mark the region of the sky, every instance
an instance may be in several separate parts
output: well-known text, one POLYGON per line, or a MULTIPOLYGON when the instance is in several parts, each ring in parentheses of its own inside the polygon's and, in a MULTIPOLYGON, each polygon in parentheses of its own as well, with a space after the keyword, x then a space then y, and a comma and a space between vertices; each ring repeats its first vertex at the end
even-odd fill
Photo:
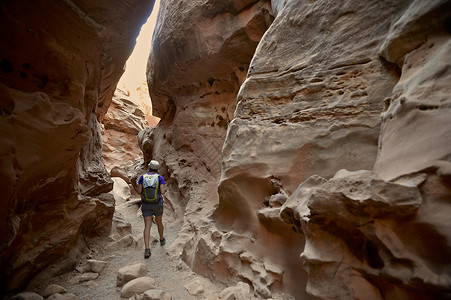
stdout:
POLYGON ((142 27, 140 33, 136 39, 137 43, 131 55, 126 63, 126 69, 117 86, 122 89, 128 90, 131 94, 135 93, 138 87, 144 88, 143 86, 146 82, 146 67, 151 45, 152 36, 158 13, 160 0, 156 0, 152 13, 145 24, 142 27))

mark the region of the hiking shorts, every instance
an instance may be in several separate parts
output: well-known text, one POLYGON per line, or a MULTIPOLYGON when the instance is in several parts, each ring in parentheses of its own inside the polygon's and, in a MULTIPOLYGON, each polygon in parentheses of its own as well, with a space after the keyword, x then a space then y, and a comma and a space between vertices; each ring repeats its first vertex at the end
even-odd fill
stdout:
POLYGON ((141 212, 142 210, 143 217, 156 216, 162 216, 163 212, 163 204, 162 202, 154 203, 146 203, 142 202, 141 207, 141 212))

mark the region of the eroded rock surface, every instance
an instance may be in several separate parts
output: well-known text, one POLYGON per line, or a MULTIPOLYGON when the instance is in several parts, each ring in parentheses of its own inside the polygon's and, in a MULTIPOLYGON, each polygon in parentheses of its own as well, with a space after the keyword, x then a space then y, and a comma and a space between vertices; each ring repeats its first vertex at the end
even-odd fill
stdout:
MULTIPOLYGON (((177 13, 173 13, 170 6, 162 7, 157 33, 159 42, 150 58, 148 75, 155 111, 163 120, 154 130, 140 133, 145 155, 145 161, 155 157, 162 160, 172 181, 186 204, 184 229, 169 251, 175 256, 179 255, 195 271, 232 286, 241 281, 250 283, 252 295, 267 299, 276 291, 284 291, 299 299, 321 298, 424 299, 445 298, 449 289, 450 263, 447 258, 450 233, 445 225, 450 209, 450 148, 449 89, 450 1, 396 1, 374 2, 350 0, 344 1, 271 1, 270 12, 275 18, 256 49, 245 81, 238 75, 240 87, 233 119, 227 118, 227 136, 222 147, 222 174, 217 195, 214 177, 204 176, 206 169, 215 174, 204 149, 214 124, 210 118, 216 114, 217 96, 212 95, 221 82, 214 76, 225 70, 237 70, 233 60, 223 61, 207 54, 227 44, 213 34, 208 39, 204 39, 222 18, 224 10, 234 16, 234 2, 199 1, 194 13, 186 2, 179 3, 177 13), (218 202, 213 214, 202 208, 218 202), (183 28, 189 28, 192 39, 185 41, 183 28), (199 177, 211 184, 195 184, 199 177), (209 85, 205 84, 205 74, 211 74, 209 85), (205 168, 196 163, 202 156, 205 168), (201 197, 196 206, 189 200, 201 197), (205 12, 210 18, 199 17, 205 12)), ((234 88, 227 93, 230 99, 238 90, 234 88)), ((221 20, 224 29, 228 23, 221 20)), ((219 148, 221 139, 214 144, 219 148)))
POLYGON ((101 152, 102 143, 98 119, 104 115, 110 103, 117 82, 122 73, 125 61, 131 52, 140 26, 152 9, 153 1, 78 1, 2 1, 0 16, 0 32, 4 41, 0 47, 0 89, 1 105, 0 130, 2 138, 0 142, 0 184, 2 209, 0 215, 0 239, 1 293, 23 289, 73 266, 79 257, 84 246, 83 235, 87 237, 102 234, 108 234, 114 210, 114 197, 108 194, 112 187, 112 182, 105 168, 101 152))
MULTIPOLYGON (((387 29, 407 3, 385 3, 371 4, 353 1, 332 4, 324 1, 309 2, 286 1, 260 43, 254 57, 246 80, 240 89, 235 117, 229 126, 228 133, 223 149, 223 174, 219 187, 220 203, 213 216, 219 229, 235 231, 243 240, 248 240, 246 249, 258 258, 277 265, 282 269, 280 281, 268 286, 272 290, 283 289, 296 297, 309 297, 305 286, 309 276, 302 267, 302 260, 299 256, 305 246, 302 231, 297 238, 289 227, 285 226, 279 215, 279 208, 304 180, 313 175, 330 178, 341 168, 355 170, 372 168, 376 159, 383 99, 389 97, 399 77, 397 66, 389 64, 376 55, 387 34, 387 29)), ((269 294, 259 282, 261 274, 254 272, 247 276, 257 293, 263 296, 269 294)), ((221 244, 227 242, 222 238, 221 244)))
POLYGON ((121 89, 116 89, 110 107, 102 120, 103 128, 103 132, 102 136, 103 144, 102 152, 106 167, 112 176, 111 172, 114 167, 124 170, 135 160, 143 156, 138 144, 138 133, 147 126, 146 116, 139 106, 130 100, 128 96, 121 89))
POLYGON ((393 90, 391 97, 385 99, 386 105, 382 118, 382 130, 380 138, 380 150, 374 170, 385 180, 391 180, 398 177, 430 168, 442 175, 448 175, 451 171, 450 157, 451 149, 450 111, 451 107, 451 88, 449 84, 451 77, 449 70, 451 66, 451 41, 449 31, 449 24, 451 16, 451 1, 434 1, 430 4, 423 1, 413 1, 406 11, 391 27, 388 35, 380 50, 381 54, 389 61, 398 64, 402 69, 401 77, 393 90), (434 22, 430 22, 430 18, 434 18, 434 22))
POLYGON ((233 117, 236 95, 240 86, 244 80, 251 58, 261 37, 272 21, 270 10, 269 1, 165 1, 160 4, 160 12, 148 65, 148 80, 154 114, 161 119, 158 126, 140 133, 139 138, 144 155, 144 163, 154 158, 161 162, 160 170, 166 179, 169 189, 167 205, 169 209, 173 210, 177 220, 182 220, 184 213, 191 216, 191 222, 197 222, 196 216, 208 214, 217 202, 216 184, 219 179, 221 167, 221 150, 228 124, 233 117))

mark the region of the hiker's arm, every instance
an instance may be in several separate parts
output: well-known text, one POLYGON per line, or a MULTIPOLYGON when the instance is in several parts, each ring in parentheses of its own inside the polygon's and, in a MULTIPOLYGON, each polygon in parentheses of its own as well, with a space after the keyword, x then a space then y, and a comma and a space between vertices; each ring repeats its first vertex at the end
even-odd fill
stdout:
POLYGON ((140 184, 137 185, 137 190, 138 194, 141 194, 142 190, 142 185, 140 184))
POLYGON ((159 187, 161 187, 161 195, 164 195, 166 192, 166 186, 167 185, 163 184, 159 187))

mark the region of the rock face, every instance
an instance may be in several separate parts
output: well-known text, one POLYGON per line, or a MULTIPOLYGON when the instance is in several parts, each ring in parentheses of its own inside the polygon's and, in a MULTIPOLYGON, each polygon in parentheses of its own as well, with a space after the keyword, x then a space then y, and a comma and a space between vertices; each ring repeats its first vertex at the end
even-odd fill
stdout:
MULTIPOLYGON (((451 197, 449 76, 450 48, 449 21, 451 17, 451 1, 395 1, 375 2, 348 0, 343 2, 274 0, 268 10, 275 18, 256 48, 245 82, 240 75, 236 84, 225 75, 237 70, 247 49, 220 34, 237 27, 238 22, 228 25, 227 20, 244 16, 263 3, 247 4, 242 12, 233 1, 198 1, 194 4, 179 2, 176 13, 173 5, 162 5, 148 68, 148 77, 154 110, 162 120, 156 128, 139 134, 146 160, 156 158, 162 160, 171 182, 172 199, 180 198, 185 205, 185 226, 171 250, 175 256, 178 252, 192 269, 213 279, 233 286, 240 281, 249 282, 254 296, 269 299, 274 291, 284 291, 300 299, 320 298, 423 299, 445 298, 450 288, 450 232, 445 223, 451 209, 448 201, 451 197), (222 157, 210 158, 205 149, 222 147, 222 157), (217 160, 222 160, 222 171, 217 194, 216 188, 217 160), (227 128, 227 135, 223 144, 219 115, 227 128), (235 93, 238 102, 232 120, 231 113, 235 93), (217 113, 224 104, 227 115, 217 113), (215 210, 205 209, 217 203, 215 210)), ((247 25, 244 30, 251 41, 261 37, 248 34, 256 26, 247 25)))
POLYGON ((176 218, 181 220, 184 212, 196 215, 210 211, 217 202, 216 184, 219 179, 221 167, 221 150, 228 124, 233 117, 236 95, 241 84, 244 80, 250 60, 261 37, 272 21, 269 11, 269 1, 174 1, 161 2, 159 20, 154 33, 154 40, 148 63, 148 80, 154 114, 161 119, 158 127, 139 133, 140 144, 143 150, 145 163, 154 158, 161 162, 160 169, 168 184, 169 192, 167 206, 174 211, 176 218), (190 199, 196 199, 195 207, 187 208, 190 199), (207 185, 200 188, 200 184, 207 185))
POLYGON ((112 187, 112 182, 105 169, 101 152, 102 144, 98 120, 107 110, 126 59, 131 52, 139 28, 152 9, 153 1, 78 1, 2 1, 0 16, 0 32, 5 42, 1 44, 0 79, 1 110, 0 127, 2 138, 0 142, 0 189, 1 193, 0 236, 1 293, 21 289, 73 266, 84 244, 82 235, 89 236, 109 233, 114 209, 114 198, 108 194, 112 187))
POLYGON ((104 128, 102 136, 103 143, 102 152, 106 167, 109 172, 115 167, 123 170, 135 160, 143 156, 139 146, 137 136, 140 131, 144 129, 147 125, 145 114, 135 103, 131 101, 125 93, 119 89, 116 89, 110 107, 102 120, 104 128))
POLYGON ((449 114, 451 101, 450 96, 451 88, 449 84, 451 75, 448 71, 451 65, 450 56, 449 21, 451 17, 451 1, 436 1, 429 3, 422 1, 413 1, 406 11, 391 27, 389 33, 380 50, 381 55, 391 62, 398 64, 402 71, 401 77, 394 88, 391 97, 385 100, 386 104, 382 119, 382 130, 380 138, 380 149, 374 170, 386 180, 391 180, 406 174, 418 172, 430 168, 442 176, 450 173, 451 134, 449 114), (431 15, 435 21, 429 22, 431 15))

